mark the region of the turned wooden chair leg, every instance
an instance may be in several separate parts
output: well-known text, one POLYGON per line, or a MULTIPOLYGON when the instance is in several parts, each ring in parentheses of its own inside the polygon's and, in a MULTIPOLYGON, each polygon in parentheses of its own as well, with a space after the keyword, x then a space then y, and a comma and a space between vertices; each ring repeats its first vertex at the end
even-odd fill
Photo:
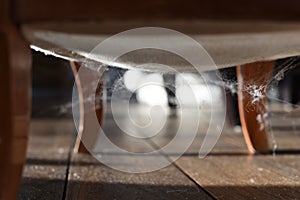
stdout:
POLYGON ((2 32, 0 31, 0 89, 1 93, 0 108, 0 170, 1 174, 0 179, 0 200, 5 200, 16 199, 22 174, 23 165, 25 161, 28 136, 30 119, 30 68, 30 52, 29 47, 26 46, 15 28, 8 26, 6 30, 2 32))
POLYGON ((266 115, 266 102, 267 98, 266 96, 267 88, 274 66, 274 62, 270 61, 268 62, 260 62, 249 64, 242 65, 237 67, 237 76, 239 84, 238 93, 238 103, 241 123, 244 136, 247 146, 250 152, 253 153, 256 151, 262 153, 270 152, 267 134, 266 115))
MULTIPOLYGON (((85 115, 87 114, 86 109, 85 103, 86 99, 90 97, 91 94, 85 94, 84 89, 81 81, 82 81, 79 73, 78 73, 81 65, 82 64, 71 61, 70 63, 75 79, 75 81, 77 88, 79 98, 79 102, 80 115, 79 120, 78 133, 74 149, 74 152, 79 153, 89 153, 92 149, 98 137, 98 128, 97 128, 94 123, 93 126, 95 126, 94 133, 90 134, 87 134, 86 131, 85 127, 88 122, 88 120, 85 115), (83 142, 83 138, 84 140, 86 142, 83 142)), ((101 80, 97 85, 95 92, 95 110, 98 122, 101 127, 102 123, 103 113, 104 112, 103 107, 104 103, 101 97, 102 97, 103 87, 103 83, 101 80)), ((92 129, 91 125, 88 127, 92 129)), ((87 112, 91 112, 90 108, 89 111, 87 112)))

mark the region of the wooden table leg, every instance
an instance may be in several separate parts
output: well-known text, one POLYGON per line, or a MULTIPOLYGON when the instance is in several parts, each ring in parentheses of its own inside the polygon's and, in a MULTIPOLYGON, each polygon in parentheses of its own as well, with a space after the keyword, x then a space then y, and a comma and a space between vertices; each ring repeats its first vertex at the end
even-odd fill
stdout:
POLYGON ((0 200, 7 200, 16 199, 17 194, 22 174, 23 165, 25 161, 26 151, 30 120, 30 89, 31 59, 29 47, 22 40, 17 30, 11 25, 7 25, 5 30, 0 29, 0 90, 1 94, 0 101, 0 167, 1 174, 0 179, 0 200))
POLYGON ((241 122, 243 132, 246 143, 248 148, 251 153, 255 153, 255 150, 261 153, 265 153, 270 151, 269 146, 267 134, 267 128, 265 119, 266 113, 266 102, 267 98, 266 96, 267 88, 274 66, 274 62, 271 61, 267 62, 260 62, 242 65, 237 67, 237 75, 239 84, 238 93, 238 103, 241 122))
MULTIPOLYGON (((85 109, 85 99, 91 94, 85 94, 83 91, 83 87, 80 76, 78 72, 80 68, 81 64, 80 63, 72 62, 71 60, 70 64, 75 78, 75 81, 77 88, 79 99, 80 116, 79 123, 77 139, 75 144, 74 151, 74 152, 81 153, 89 153, 90 148, 91 149, 98 137, 97 127, 96 129, 95 127, 95 133, 87 135, 83 135, 85 134, 85 128, 84 128, 86 123, 85 114, 86 114, 85 109), (89 147, 86 147, 87 144, 82 143, 82 138, 86 136, 90 138, 87 140, 91 141, 89 145, 89 147)), ((102 123, 103 113, 104 112, 103 107, 104 103, 101 97, 102 97, 103 87, 103 83, 104 82, 100 81, 97 86, 95 93, 95 110, 98 122, 101 126, 102 123)))

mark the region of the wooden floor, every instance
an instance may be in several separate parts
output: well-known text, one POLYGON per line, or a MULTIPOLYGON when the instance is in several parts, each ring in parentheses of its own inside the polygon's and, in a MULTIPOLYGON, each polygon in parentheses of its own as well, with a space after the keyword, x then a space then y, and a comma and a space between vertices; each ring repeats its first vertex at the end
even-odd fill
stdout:
MULTIPOLYGON (((198 153, 203 137, 203 132, 199 131, 194 142, 184 155, 172 164, 158 171, 141 174, 132 174, 118 171, 110 168, 100 163, 90 155, 76 154, 72 153, 75 136, 75 130, 72 120, 44 120, 33 120, 31 126, 31 132, 26 164, 23 174, 23 178, 19 193, 18 199, 46 199, 78 199, 82 200, 103 199, 212 199, 300 199, 300 140, 299 127, 290 127, 276 122, 272 129, 277 145, 276 155, 248 155, 244 141, 241 133, 236 133, 230 128, 225 128, 220 139, 211 154, 204 159, 198 159, 198 153)), ((152 140, 157 146, 165 145, 167 137, 161 136, 152 140)), ((111 127, 112 137, 122 145, 124 138, 113 137, 115 129, 111 127)), ((140 143, 136 148, 146 147, 147 144, 140 143)), ((110 124, 109 119, 105 123, 110 124)))

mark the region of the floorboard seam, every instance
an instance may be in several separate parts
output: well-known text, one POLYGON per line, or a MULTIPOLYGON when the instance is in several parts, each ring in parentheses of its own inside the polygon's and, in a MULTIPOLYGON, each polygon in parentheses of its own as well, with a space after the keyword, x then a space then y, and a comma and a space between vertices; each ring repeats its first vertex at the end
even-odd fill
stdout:
POLYGON ((218 198, 215 197, 200 185, 187 173, 183 170, 174 162, 172 163, 174 167, 175 167, 181 172, 190 180, 194 183, 202 190, 210 197, 215 200, 218 198))
MULTIPOLYGON (((191 177, 183 170, 167 155, 164 152, 160 151, 159 151, 166 159, 170 161, 170 163, 182 173, 190 180, 201 190, 207 194, 210 198, 215 199, 216 199, 215 197, 202 187, 191 177)), ((150 145, 151 146, 155 149, 160 149, 160 148, 154 141, 150 140, 148 140, 148 142, 150 145)))
MULTIPOLYGON (((69 150, 68 157, 66 165, 67 166, 65 179, 64 184, 62 199, 62 200, 66 200, 67 194, 68 185, 69 175, 71 163, 71 158, 73 151, 76 140, 76 137, 75 137, 69 150)), ((77 137, 77 134, 76 135, 77 137)))

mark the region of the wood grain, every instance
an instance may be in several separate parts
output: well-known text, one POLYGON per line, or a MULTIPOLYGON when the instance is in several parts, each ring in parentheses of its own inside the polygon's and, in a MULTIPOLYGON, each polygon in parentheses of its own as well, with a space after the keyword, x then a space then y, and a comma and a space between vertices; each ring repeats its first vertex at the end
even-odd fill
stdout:
MULTIPOLYGON (((101 126, 103 120, 104 106, 106 101, 105 96, 105 92, 104 88, 105 82, 103 76, 98 79, 100 79, 95 88, 94 95, 95 96, 91 96, 92 94, 86 92, 87 88, 93 87, 93 81, 98 81, 93 79, 92 75, 89 80, 86 76, 87 73, 85 72, 80 73, 79 71, 82 63, 76 62, 71 61, 70 64, 73 74, 75 78, 75 82, 77 87, 78 96, 79 112, 78 133, 77 138, 74 149, 74 152, 83 153, 88 153, 93 150, 94 143, 97 139, 98 135, 97 129, 97 125, 101 126), (87 116, 93 115, 95 111, 97 120, 94 131, 95 132, 90 132, 86 131, 86 128, 89 128, 89 120, 87 120, 87 116), (87 100, 91 97, 95 99, 94 102, 90 102, 87 100), (94 103, 94 106, 89 105, 92 104, 94 103)), ((84 71, 85 69, 81 70, 84 71)))
POLYGON ((119 19, 162 19, 160 18, 175 19, 181 18, 190 19, 249 19, 272 20, 300 20, 300 15, 298 11, 299 3, 297 0, 287 0, 244 1, 242 2, 237 0, 225 1, 218 0, 204 1, 190 0, 186 1, 174 0, 157 0, 142 2, 137 0, 123 1, 118 0, 106 1, 100 1, 94 0, 87 2, 83 0, 78 0, 72 1, 68 0, 64 1, 54 0, 50 1, 28 0, 16 0, 14 3, 14 18, 18 23, 22 23, 31 21, 54 20, 74 20, 119 19))
MULTIPOLYGON (((210 199, 212 198, 190 180, 176 168, 173 165, 154 172, 140 174, 126 173, 114 170, 101 164, 89 155, 79 154, 74 154, 72 160, 72 165, 70 169, 69 179, 67 193, 67 199, 113 199, 191 199, 210 199)), ((111 156, 112 161, 118 162, 118 158, 111 156)))
POLYGON ((300 178, 299 140, 299 132, 285 130, 285 131, 272 130, 276 141, 277 147, 274 155, 268 155, 258 154, 250 155, 246 150, 246 146, 241 133, 234 133, 230 127, 225 127, 219 140, 211 153, 205 159, 198 159, 197 153, 203 139, 201 139, 201 131, 188 151, 175 164, 181 169, 192 179, 204 189, 217 199, 297 199, 299 195, 300 178))
POLYGON ((81 141, 82 133, 83 135, 84 123, 84 99, 82 91, 82 87, 79 75, 78 76, 78 71, 80 67, 80 65, 75 63, 76 62, 70 62, 70 66, 72 70, 74 77, 76 85, 78 95, 79 113, 79 119, 77 131, 77 138, 75 144, 74 150, 75 152, 88 153, 88 151, 85 147, 81 141))
POLYGON ((268 62, 259 62, 248 64, 243 65, 237 67, 237 76, 239 84, 238 91, 238 102, 240 118, 244 135, 249 151, 253 153, 256 151, 263 153, 270 151, 268 138, 267 133, 266 112, 267 92, 268 84, 272 74, 275 62, 273 60, 268 62))
POLYGON ((184 156, 176 162, 180 168, 184 171, 201 186, 212 194, 216 199, 297 199, 300 195, 299 191, 300 185, 299 178, 300 174, 299 155, 277 155, 274 157, 270 155, 268 156, 233 156, 225 155, 223 156, 209 156, 204 159, 193 157, 184 156))
POLYGON ((0 199, 15 199, 17 192, 21 176, 23 164, 25 160, 26 149, 28 136, 30 113, 30 74, 31 70, 30 63, 30 53, 29 48, 22 39, 16 28, 12 25, 7 16, 0 20, 1 45, 2 53, 0 60, 3 75, 1 72, 1 83, 2 87, 5 87, 3 95, 1 94, 2 103, 1 112, 7 118, 2 122, 8 124, 4 125, 0 125, 1 131, 0 137, 2 140, 4 150, 0 150, 4 152, 1 165, 5 165, 2 172, 3 174, 1 182, 0 199))
POLYGON ((75 130, 73 122, 71 119, 53 119, 51 120, 46 119, 42 120, 32 120, 28 148, 21 184, 17 199, 23 200, 24 199, 63 199, 65 182, 67 174, 69 154, 72 149, 75 137, 75 130))
MULTIPOLYGON (((186 199, 212 199, 209 195, 190 180, 179 170, 172 165, 154 172, 144 173, 140 174, 134 173, 127 173, 113 169, 104 165, 90 155, 86 154, 74 154, 73 152, 69 171, 67 193, 67 199, 144 199, 171 199, 175 198, 186 199)), ((109 109, 106 109, 105 122, 103 128, 110 141, 117 146, 128 151, 137 153, 154 151, 156 149, 145 139, 139 139, 126 134, 117 125, 109 109)), ((96 146, 104 147, 105 152, 97 153, 99 150, 93 153, 97 156, 101 155, 102 159, 106 159, 107 163, 119 168, 130 166, 133 168, 137 165, 147 169, 152 167, 141 162, 140 156, 129 155, 125 155, 118 153, 98 141, 100 143, 96 146)), ((124 114, 121 103, 117 108, 123 117, 123 122, 120 123, 131 125, 130 119, 124 114)), ((156 165, 159 160, 154 156, 150 165, 156 165)))
POLYGON ((1 108, 0 117, 0 127, 1 131, 0 138, 0 158, 2 162, 0 165, 0 171, 4 174, 0 178, 0 199, 4 199, 7 194, 5 194, 6 190, 5 186, 8 177, 3 173, 9 170, 11 160, 10 155, 11 135, 13 127, 12 119, 11 102, 11 86, 9 83, 10 71, 9 66, 7 46, 7 39, 4 33, 0 32, 0 65, 1 63, 0 71, 1 79, 0 85, 1 93, 0 110, 1 108))
MULTIPOLYGON (((75 136, 72 121, 56 120, 50 121, 46 120, 40 121, 35 120, 32 124, 27 160, 23 176, 19 199, 49 199, 66 197, 68 199, 205 199, 297 199, 299 192, 300 163, 299 158, 299 134, 293 131, 276 131, 275 135, 278 146, 276 156, 260 154, 249 156, 242 133, 234 133, 230 127, 225 127, 219 140, 212 152, 204 159, 198 159, 198 152, 207 127, 203 125, 199 127, 199 131, 194 142, 185 154, 172 165, 157 171, 143 174, 125 173, 112 169, 102 164, 90 155, 72 153, 71 162, 67 162, 72 142, 75 136), (288 152, 288 144, 294 150, 288 152)), ((177 130, 176 119, 172 118, 169 126, 165 127, 157 138, 151 138, 152 142, 131 137, 125 134, 120 135, 121 131, 110 114, 106 114, 104 128, 110 140, 119 147, 134 152, 149 152, 168 143, 177 130), (150 145, 154 142, 156 146, 150 145)), ((138 159, 133 156, 124 159, 124 155, 117 154, 111 149, 107 149, 107 160, 116 165, 123 165, 126 159, 132 162, 127 165, 140 164, 138 159)), ((207 113, 203 113, 201 120, 205 124, 208 120, 207 113)), ((129 124, 129 119, 122 113, 124 124, 129 124)), ((176 155, 176 148, 172 154, 167 156, 171 157, 176 155)), ((187 129, 185 134, 190 134, 191 130, 187 129)), ((141 109, 133 106, 132 109, 141 109)), ((122 112, 120 104, 118 108, 122 112)), ((155 157, 152 162, 155 164, 155 157)))

